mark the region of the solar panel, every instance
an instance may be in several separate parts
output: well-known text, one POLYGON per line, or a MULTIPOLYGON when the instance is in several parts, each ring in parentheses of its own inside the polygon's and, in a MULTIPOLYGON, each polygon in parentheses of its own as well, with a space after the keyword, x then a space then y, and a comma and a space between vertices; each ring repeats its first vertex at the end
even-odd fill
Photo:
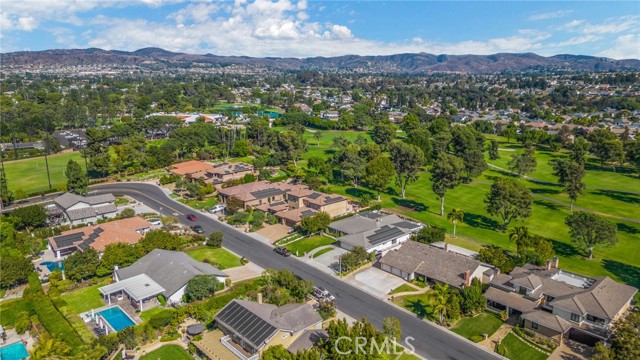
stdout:
POLYGON ((369 211, 365 212, 363 212, 358 214, 358 215, 361 216, 371 219, 375 219, 383 217, 384 215, 382 214, 369 211))
POLYGON ((375 231, 373 235, 368 236, 367 238, 372 245, 374 245, 396 238, 400 236, 404 235, 404 232, 399 229, 394 227, 390 227, 386 225, 375 231))
POLYGON ((315 211, 309 210, 306 210, 302 211, 300 215, 301 215, 301 219, 303 217, 313 216, 315 213, 315 211))
POLYGON ((268 322, 236 302, 232 302, 216 315, 216 320, 224 324, 228 329, 232 331, 237 335, 251 343, 256 348, 258 348, 277 331, 277 328, 268 322))
POLYGON ((71 246, 76 242, 82 240, 84 234, 81 232, 77 233, 75 233, 62 236, 56 237, 53 239, 56 244, 58 248, 62 248, 71 246))
POLYGON ((251 192, 251 196, 252 195, 256 198, 262 198, 274 196, 283 194, 284 193, 282 190, 274 188, 270 188, 270 189, 261 190, 253 192, 251 192))
POLYGON ((322 195, 323 194, 315 192, 313 193, 308 196, 308 198, 312 199, 316 199, 322 195))
POLYGON ((100 228, 95 229, 94 232, 95 234, 99 234, 105 231, 103 230, 105 229, 103 229, 99 227, 100 228))
POLYGON ((344 198, 339 196, 335 196, 337 197, 326 197, 325 202, 326 204, 330 204, 340 202, 344 200, 344 198))
POLYGON ((91 246, 85 242, 83 242, 79 244, 78 247, 83 250, 86 250, 91 246))

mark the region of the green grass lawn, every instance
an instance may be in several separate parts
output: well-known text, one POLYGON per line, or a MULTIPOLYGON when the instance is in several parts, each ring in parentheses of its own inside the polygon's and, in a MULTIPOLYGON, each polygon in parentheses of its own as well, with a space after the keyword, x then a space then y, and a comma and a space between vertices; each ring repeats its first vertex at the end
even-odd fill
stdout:
MULTIPOLYGON (((15 193, 17 190, 21 190, 27 194, 35 192, 45 191, 49 189, 45 161, 44 157, 26 159, 13 161, 6 161, 4 165, 6 173, 8 188, 15 193)), ((67 164, 69 160, 74 160, 80 164, 84 170, 85 163, 80 152, 69 152, 71 153, 56 154, 48 157, 48 161, 51 179, 51 184, 53 189, 57 189, 66 184, 66 178, 65 173, 67 164)))
POLYGON ((433 308, 428 303, 427 295, 424 292, 423 294, 402 296, 403 297, 394 297, 393 302, 400 306, 401 306, 417 315, 419 317, 428 319, 432 321, 437 321, 438 315, 433 313, 433 308))
POLYGON ((327 253, 335 249, 331 248, 326 248, 321 250, 320 250, 316 252, 313 254, 313 258, 315 258, 327 253))
POLYGON ((148 321, 154 316, 160 313, 167 312, 172 312, 176 310, 172 309, 159 307, 155 307, 148 310, 146 310, 140 313, 139 316, 143 321, 148 321))
POLYGON ((33 314, 33 309, 29 301, 21 298, 19 299, 15 299, 7 300, 0 302, 0 325, 5 326, 14 326, 16 318, 19 313, 25 311, 29 313, 29 314, 33 314))
POLYGON ((474 317, 461 319, 453 326, 450 330, 464 337, 469 338, 473 336, 483 336, 483 334, 491 335, 504 323, 497 317, 490 313, 483 313, 474 317))
POLYGON ((217 200, 215 196, 211 196, 201 201, 196 199, 184 201, 186 205, 196 209, 199 210, 203 209, 207 209, 207 210, 213 207, 217 202, 217 200))
POLYGON ((335 240, 326 236, 313 236, 311 237, 305 238, 296 241, 285 246, 290 250, 293 255, 299 256, 303 256, 313 250, 319 247, 334 244, 335 240))
POLYGON ((107 283, 103 283, 95 285, 70 292, 62 295, 62 298, 76 314, 91 310, 93 308, 98 308, 105 305, 100 292, 98 288, 105 285, 107 283))
POLYGON ((416 291, 416 288, 406 284, 403 284, 401 285, 389 292, 389 295, 391 295, 399 293, 412 291, 416 291))
POLYGON ((192 360, 193 358, 188 352, 181 347, 177 345, 165 345, 141 357, 140 360, 192 360))
POLYGON ((191 257, 199 261, 203 261, 207 258, 209 263, 221 269, 226 269, 236 267, 241 265, 240 258, 223 248, 214 248, 207 247, 186 252, 191 256, 191 257))
POLYGON ((506 357, 513 360, 544 360, 548 358, 546 354, 539 351, 527 343, 521 340, 511 333, 510 333, 502 340, 501 344, 506 348, 507 352, 506 357))

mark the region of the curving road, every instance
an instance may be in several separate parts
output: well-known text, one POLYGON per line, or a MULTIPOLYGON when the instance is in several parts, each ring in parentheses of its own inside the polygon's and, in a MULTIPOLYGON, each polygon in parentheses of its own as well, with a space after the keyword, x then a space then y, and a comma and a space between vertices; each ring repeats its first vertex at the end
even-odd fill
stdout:
POLYGON ((411 343, 415 348, 416 353, 430 360, 468 360, 501 359, 499 355, 492 353, 445 329, 429 322, 421 320, 412 314, 373 296, 299 260, 292 256, 287 258, 275 254, 269 246, 256 240, 237 230, 203 215, 199 215, 196 222, 187 221, 186 214, 198 212, 171 199, 158 186, 142 183, 115 183, 91 186, 92 193, 112 193, 130 196, 164 215, 178 214, 180 221, 187 225, 200 224, 207 233, 221 230, 224 234, 223 246, 264 268, 287 269, 319 286, 324 287, 336 296, 336 305, 343 312, 356 319, 360 319, 364 317, 381 330, 384 317, 395 317, 400 321, 404 337, 412 337, 411 343))

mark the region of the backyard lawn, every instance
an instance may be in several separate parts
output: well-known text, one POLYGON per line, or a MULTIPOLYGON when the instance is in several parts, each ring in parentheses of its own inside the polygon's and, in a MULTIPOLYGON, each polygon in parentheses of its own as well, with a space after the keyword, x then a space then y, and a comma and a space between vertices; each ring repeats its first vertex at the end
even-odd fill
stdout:
POLYGON ((483 334, 491 335, 504 323, 497 317, 490 313, 483 313, 471 318, 465 318, 458 321, 450 330, 464 337, 469 339, 473 336, 483 336, 483 334))
POLYGON ((176 310, 169 308, 155 307, 148 310, 146 310, 140 313, 139 316, 143 321, 148 321, 154 316, 160 313, 167 312, 172 312, 176 310))
MULTIPOLYGON (((15 192, 18 190, 24 191, 25 195, 36 192, 45 191, 49 189, 44 156, 33 158, 11 161, 5 161, 4 164, 8 186, 9 190, 15 192)), ((57 189, 66 184, 65 170, 69 160, 76 160, 84 170, 85 163, 84 160, 79 152, 70 152, 48 156, 48 161, 51 179, 51 184, 53 189, 57 189)))
POLYGON ((193 358, 188 352, 181 347, 177 345, 165 345, 141 357, 140 360, 192 360, 193 358))
POLYGON ((69 308, 77 314, 90 310, 93 308, 98 308, 105 305, 100 292, 98 288, 107 284, 105 282, 63 294, 62 299, 68 304, 69 308))
POLYGON ((223 248, 216 248, 206 247, 204 248, 197 249, 186 252, 194 259, 199 261, 203 261, 207 260, 207 262, 213 265, 221 270, 236 267, 241 265, 240 258, 223 248))
POLYGON ((513 333, 509 333, 503 340, 500 344, 507 349, 506 357, 513 360, 544 360, 548 358, 546 354, 538 350, 532 346, 516 337, 513 333))
POLYGON ((293 255, 299 256, 303 256, 313 250, 319 247, 333 244, 335 241, 335 239, 329 237, 322 235, 324 236, 314 236, 306 238, 301 239, 287 245, 286 244, 286 248, 290 250, 293 255))

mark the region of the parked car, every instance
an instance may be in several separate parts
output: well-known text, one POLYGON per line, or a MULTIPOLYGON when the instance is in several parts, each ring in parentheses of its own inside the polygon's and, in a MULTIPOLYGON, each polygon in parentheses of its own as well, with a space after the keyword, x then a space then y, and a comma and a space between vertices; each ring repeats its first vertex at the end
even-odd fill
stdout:
POLYGON ((224 204, 216 204, 208 211, 213 214, 214 213, 222 211, 226 208, 226 205, 224 204))
POLYGON ((201 225, 195 225, 191 227, 192 230, 198 234, 204 234, 205 231, 201 225))
POLYGON ((196 215, 194 214, 189 214, 185 217, 189 220, 192 221, 196 221, 197 219, 196 215))
POLYGON ((314 286, 314 290, 312 293, 312 295, 316 300, 321 301, 333 301, 336 299, 335 298, 329 291, 325 289, 320 287, 314 286))
POLYGON ((149 219, 148 222, 153 226, 162 226, 162 223, 160 219, 149 219))
POLYGON ((275 252, 285 257, 287 257, 291 255, 291 253, 286 247, 280 246, 275 248, 274 247, 274 252, 275 252))

